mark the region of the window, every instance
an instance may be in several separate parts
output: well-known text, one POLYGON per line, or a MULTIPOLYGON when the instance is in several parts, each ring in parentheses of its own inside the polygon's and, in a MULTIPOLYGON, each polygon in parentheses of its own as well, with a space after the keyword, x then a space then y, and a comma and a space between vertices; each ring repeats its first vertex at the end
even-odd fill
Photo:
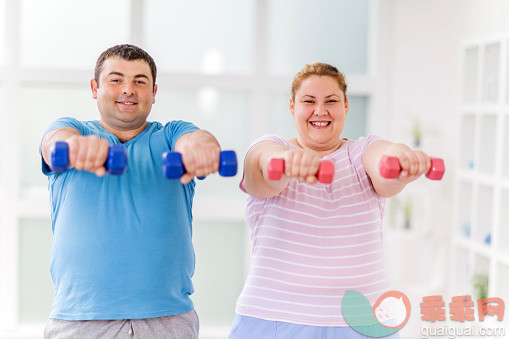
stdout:
POLYGON ((255 6, 254 0, 239 1, 235 0, 204 0, 178 1, 148 0, 146 4, 144 19, 146 25, 144 37, 146 47, 152 54, 159 67, 162 71, 181 73, 226 74, 245 74, 253 71, 253 30, 255 6))
POLYGON ((6 63, 5 56, 5 26, 6 19, 5 14, 5 4, 6 6, 5 0, 0 0, 0 52, 0 66, 1 66, 6 63))
POLYGON ((51 228, 47 226, 52 224, 49 219, 27 218, 20 219, 19 233, 19 322, 25 324, 38 323, 43 319, 47 318, 51 309, 51 305, 53 297, 53 286, 51 280, 49 269, 49 259, 52 239, 51 228))
POLYGON ((128 42, 130 29, 129 25, 130 1, 126 0, 89 0, 84 2, 80 1, 54 0, 43 1, 33 0, 22 0, 21 5, 21 40, 20 44, 21 58, 21 64, 26 67, 65 68, 76 68, 93 69, 94 62, 102 51, 113 45, 128 42))
POLYGON ((39 148, 44 130, 51 123, 60 117, 71 116, 81 120, 95 120, 99 118, 97 111, 96 102, 91 97, 91 91, 87 83, 80 85, 36 84, 26 84, 21 88, 20 117, 20 125, 22 128, 19 135, 21 158, 21 166, 20 170, 21 180, 21 185, 24 189, 28 189, 36 187, 46 187, 47 183, 47 179, 41 172, 41 159, 39 155, 39 148))
POLYGON ((307 63, 322 61, 333 64, 345 73, 350 84, 349 93, 350 110, 343 136, 353 139, 365 134, 372 97, 368 64, 369 20, 373 0, 319 0, 312 2, 301 0, 189 0, 90 0, 85 2, 64 0, 0 0, 0 70, 12 60, 15 66, 7 72, 0 72, 0 97, 6 105, 0 106, 0 119, 8 126, 0 136, 0 151, 0 168, 2 177, 0 191, 0 272, 5 290, 0 290, 0 313, 8 315, 0 319, 0 337, 11 334, 13 329, 27 336, 40 336, 51 307, 52 287, 49 277, 49 253, 51 245, 51 228, 46 178, 41 172, 39 149, 42 134, 50 123, 60 117, 71 116, 81 120, 93 120, 99 117, 96 102, 92 99, 88 82, 93 76, 96 59, 105 48, 124 43, 136 43, 152 55, 158 67, 158 93, 149 120, 165 122, 176 119, 190 121, 214 134, 224 149, 235 149, 239 163, 239 174, 234 178, 221 178, 218 174, 197 183, 197 191, 193 207, 196 254, 195 293, 192 298, 200 315, 202 336, 220 332, 226 336, 234 316, 233 310, 244 281, 249 255, 248 231, 243 218, 244 194, 238 189, 245 153, 253 140, 268 132, 288 138, 296 135, 288 108, 291 77, 307 63), (21 29, 7 36, 5 18, 10 18, 8 23, 21 29), (5 158, 12 159, 5 167, 5 158))
POLYGON ((366 74, 368 66, 368 37, 370 1, 366 0, 347 1, 349 0, 330 1, 283 0, 271 0, 269 4, 268 36, 269 44, 269 68, 271 74, 296 74, 305 64, 320 61, 334 65, 347 74, 366 74))

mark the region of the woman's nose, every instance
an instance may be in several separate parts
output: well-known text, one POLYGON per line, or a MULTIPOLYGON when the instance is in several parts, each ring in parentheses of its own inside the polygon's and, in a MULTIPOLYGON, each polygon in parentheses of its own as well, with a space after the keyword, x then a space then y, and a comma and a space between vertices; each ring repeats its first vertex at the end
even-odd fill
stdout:
POLYGON ((316 108, 315 107, 315 111, 314 114, 317 115, 326 115, 327 113, 327 111, 324 105, 322 104, 318 104, 316 108))

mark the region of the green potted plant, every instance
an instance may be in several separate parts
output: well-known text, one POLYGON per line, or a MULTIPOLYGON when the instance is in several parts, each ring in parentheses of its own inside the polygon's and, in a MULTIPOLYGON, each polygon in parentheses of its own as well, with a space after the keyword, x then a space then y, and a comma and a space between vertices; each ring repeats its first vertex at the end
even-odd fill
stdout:
POLYGON ((474 295, 477 299, 485 299, 488 297, 489 277, 487 274, 483 273, 477 273, 473 275, 472 280, 473 285, 474 295))
POLYGON ((416 118, 414 118, 412 131, 413 143, 416 148, 419 148, 421 144, 422 136, 422 128, 420 123, 418 119, 416 118))

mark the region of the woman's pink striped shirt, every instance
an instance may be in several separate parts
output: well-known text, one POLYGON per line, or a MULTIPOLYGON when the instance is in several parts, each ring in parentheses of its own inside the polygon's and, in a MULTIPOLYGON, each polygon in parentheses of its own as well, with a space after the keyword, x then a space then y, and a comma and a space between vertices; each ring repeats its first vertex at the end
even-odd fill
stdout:
MULTIPOLYGON (((373 136, 348 141, 339 149, 323 158, 332 161, 335 166, 334 183, 312 185, 291 180, 288 186, 277 196, 267 199, 262 199, 248 196, 245 218, 251 230, 252 258, 249 274, 236 306, 236 314, 271 320, 321 326, 348 326, 343 318, 340 306, 345 290, 355 290, 365 295, 372 304, 386 291, 388 286, 382 259, 382 221, 385 205, 385 199, 377 195, 363 167, 362 154, 368 145, 380 138, 373 136)), ((274 135, 266 135, 254 142, 275 141, 289 148, 297 147, 274 135)), ((242 181, 239 186, 244 190, 242 181)))

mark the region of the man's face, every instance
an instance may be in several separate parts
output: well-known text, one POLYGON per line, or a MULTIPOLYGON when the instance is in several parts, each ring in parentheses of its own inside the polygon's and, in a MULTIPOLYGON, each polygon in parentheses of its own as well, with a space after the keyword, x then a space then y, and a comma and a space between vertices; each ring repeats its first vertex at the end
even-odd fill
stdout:
POLYGON ((102 66, 102 70, 99 77, 99 84, 92 78, 91 85, 94 100, 96 99, 102 122, 114 129, 121 131, 125 131, 137 129, 144 125, 154 103, 157 90, 157 85, 153 87, 153 81, 149 65, 145 60, 137 60, 129 61, 116 56, 105 60, 102 66))

